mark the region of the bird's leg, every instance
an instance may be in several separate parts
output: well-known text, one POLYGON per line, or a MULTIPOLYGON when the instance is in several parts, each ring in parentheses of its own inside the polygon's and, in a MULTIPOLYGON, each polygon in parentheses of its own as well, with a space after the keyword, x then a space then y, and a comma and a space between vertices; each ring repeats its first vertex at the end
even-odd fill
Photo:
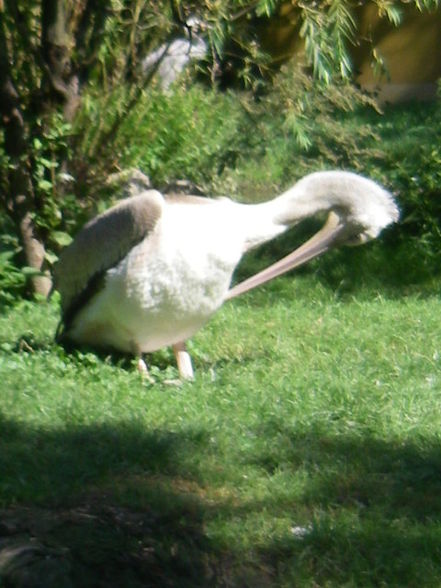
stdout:
POLYGON ((146 363, 143 358, 141 349, 136 343, 132 343, 133 352, 137 360, 137 368, 140 374, 143 381, 146 380, 152 383, 154 382, 153 378, 151 377, 146 363))
POLYGON ((149 374, 148 369, 146 363, 142 357, 139 357, 137 363, 137 368, 141 375, 144 376, 148 375, 149 374))
POLYGON ((176 358, 179 374, 182 379, 190 380, 194 380, 194 375, 191 358, 186 348, 185 342, 180 342, 172 346, 176 358))
POLYGON ((141 376, 142 382, 147 381, 150 383, 155 383, 155 379, 151 376, 149 371, 147 365, 142 356, 139 356, 138 359, 137 364, 137 368, 141 376))

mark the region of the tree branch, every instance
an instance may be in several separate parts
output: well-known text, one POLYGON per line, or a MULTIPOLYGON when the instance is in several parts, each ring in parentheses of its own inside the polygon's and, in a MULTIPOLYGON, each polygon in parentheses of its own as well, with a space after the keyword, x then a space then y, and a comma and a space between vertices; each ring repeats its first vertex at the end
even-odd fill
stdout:
POLYGON ((43 0, 41 21, 42 31, 42 53, 45 64, 44 71, 45 76, 49 83, 52 95, 59 101, 63 102, 68 100, 69 94, 67 81, 69 76, 70 64, 70 55, 68 34, 66 30, 66 24, 64 2, 63 0, 43 0))
POLYGON ((105 28, 106 18, 110 11, 109 4, 106 0, 88 0, 81 16, 75 35, 75 51, 77 55, 77 59, 79 75, 81 80, 87 79, 90 69, 95 65, 105 28))

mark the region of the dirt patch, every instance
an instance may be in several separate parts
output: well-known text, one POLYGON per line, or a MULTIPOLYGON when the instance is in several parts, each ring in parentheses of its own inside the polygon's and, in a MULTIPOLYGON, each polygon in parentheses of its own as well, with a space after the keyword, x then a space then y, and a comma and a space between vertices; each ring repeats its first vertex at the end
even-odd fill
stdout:
POLYGON ((93 503, 66 510, 59 509, 15 508, 0 510, 0 585, 5 588, 103 588, 120 586, 126 588, 224 586, 241 586, 266 587, 271 585, 270 578, 246 565, 234 554, 214 548, 204 534, 199 522, 156 515, 152 512, 136 512, 122 507, 93 503))

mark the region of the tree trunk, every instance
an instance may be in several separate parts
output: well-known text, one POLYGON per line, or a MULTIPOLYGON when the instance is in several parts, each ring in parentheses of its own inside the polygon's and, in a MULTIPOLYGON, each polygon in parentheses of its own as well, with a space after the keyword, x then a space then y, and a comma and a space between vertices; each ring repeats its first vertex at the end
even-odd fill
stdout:
MULTIPOLYGON (((4 131, 4 142, 5 152, 9 159, 9 168, 8 177, 9 189, 8 208, 15 223, 23 251, 24 263, 38 272, 42 270, 45 256, 44 244, 37 237, 32 220, 32 212, 34 208, 34 204, 31 175, 29 165, 27 148, 29 141, 20 105, 19 95, 14 84, 11 73, 10 64, 11 63, 6 40, 3 8, 0 4, 0 115, 4 131)), ((31 281, 33 289, 36 293, 47 295, 50 289, 51 281, 49 277, 39 276, 32 276, 31 281)))
MULTIPOLYGON (((43 241, 38 234, 33 221, 34 215, 38 214, 38 200, 35 196, 31 164, 32 150, 31 132, 24 118, 22 101, 13 74, 13 50, 8 42, 5 11, 5 4, 0 0, 0 117, 4 131, 4 144, 5 152, 9 160, 7 208, 15 224, 23 252, 23 264, 39 272, 43 271, 45 259, 45 249, 43 241)), ((39 70, 38 79, 34 88, 35 96, 33 102, 42 118, 61 107, 65 118, 68 122, 72 121, 79 103, 78 90, 78 77, 71 72, 71 45, 67 31, 64 0, 43 0, 41 16, 42 31, 41 50, 33 55, 39 70)), ((49 276, 36 275, 31 277, 31 284, 34 292, 45 295, 50 291, 51 281, 49 276)), ((22 25, 16 7, 12 2, 10 12, 18 26, 22 25)), ((23 42, 27 43, 25 30, 20 30, 23 42)), ((27 51, 33 50, 29 43, 27 51)), ((61 170, 64 162, 59 162, 61 170)))
POLYGON ((71 55, 73 43, 67 31, 67 27, 64 0, 45 0, 42 4, 42 53, 45 64, 43 75, 47 106, 62 106, 64 117, 67 122, 72 122, 80 102, 79 93, 79 82, 78 75, 73 73, 71 55))
MULTIPOLYGON (((43 243, 37 237, 32 219, 32 212, 34 207, 32 185, 27 158, 25 139, 25 128, 23 119, 17 105, 13 105, 12 108, 4 108, 8 102, 7 98, 13 97, 14 89, 11 84, 0 89, 0 109, 3 121, 5 138, 5 151, 10 161, 10 168, 8 176, 9 184, 9 210, 14 221, 23 251, 24 264, 38 271, 42 271, 45 258, 45 249, 43 243)), ((48 295, 51 285, 51 281, 49 277, 35 275, 31 277, 31 282, 34 292, 44 295, 48 295)))

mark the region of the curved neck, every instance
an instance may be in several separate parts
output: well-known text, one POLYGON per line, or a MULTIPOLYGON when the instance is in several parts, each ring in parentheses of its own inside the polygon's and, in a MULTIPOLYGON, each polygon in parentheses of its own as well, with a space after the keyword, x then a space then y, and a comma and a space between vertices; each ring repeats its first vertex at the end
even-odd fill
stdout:
MULTIPOLYGON (((252 205, 242 205, 243 211, 242 226, 246 228, 244 252, 273 239, 304 219, 313 215, 318 212, 327 208, 326 199, 313 191, 306 191, 303 186, 298 183, 286 192, 270 201, 252 205)), ((327 191, 322 191, 324 196, 327 191)))

